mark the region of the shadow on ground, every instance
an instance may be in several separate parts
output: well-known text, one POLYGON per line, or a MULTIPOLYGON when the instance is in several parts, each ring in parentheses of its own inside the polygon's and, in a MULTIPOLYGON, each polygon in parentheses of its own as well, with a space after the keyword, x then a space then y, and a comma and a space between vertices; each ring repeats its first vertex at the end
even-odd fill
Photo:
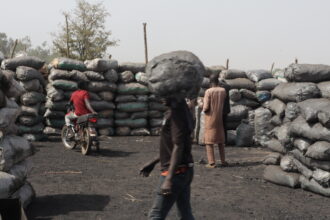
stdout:
POLYGON ((105 207, 109 204, 110 200, 110 196, 101 195, 67 194, 63 194, 61 195, 53 195, 37 197, 29 207, 27 213, 28 219, 37 219, 41 220, 52 219, 52 217, 60 215, 66 215, 71 212, 84 211, 103 211, 105 207))

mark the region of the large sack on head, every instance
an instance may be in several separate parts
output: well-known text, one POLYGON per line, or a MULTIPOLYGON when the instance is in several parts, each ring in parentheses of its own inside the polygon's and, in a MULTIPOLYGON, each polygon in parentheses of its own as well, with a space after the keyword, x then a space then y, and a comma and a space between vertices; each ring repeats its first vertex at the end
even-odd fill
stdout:
POLYGON ((27 81, 35 79, 38 79, 44 86, 45 82, 44 79, 41 73, 37 70, 36 69, 24 66, 19 66, 16 71, 16 78, 20 81, 27 81))
POLYGON ((91 105, 95 111, 99 111, 111 109, 115 109, 115 106, 113 102, 101 101, 91 101, 91 105))
POLYGON ((51 84, 54 88, 63 90, 74 91, 78 89, 78 85, 77 82, 73 81, 65 80, 56 80, 51 83, 51 84))
POLYGON ((108 91, 115 92, 117 88, 117 85, 113 83, 109 82, 101 81, 96 81, 94 82, 90 82, 88 85, 88 90, 94 92, 99 92, 108 91))
POLYGON ((329 161, 330 164, 330 143, 325 141, 318 141, 308 147, 307 151, 305 155, 308 157, 319 160, 322 160, 329 161))
POLYGON ((84 73, 90 81, 101 81, 105 80, 104 75, 100 73, 92 71, 85 71, 84 73))
POLYGON ((46 98, 44 94, 35 92, 26 92, 28 93, 24 93, 20 98, 21 103, 24 105, 28 106, 33 105, 37 105, 35 104, 41 103, 46 101, 46 98))
POLYGON ((150 131, 149 133, 148 129, 144 128, 137 128, 139 129, 135 129, 131 130, 130 135, 133 136, 146 136, 150 135, 150 131))
POLYGON ((301 175, 299 180, 301 184, 301 188, 305 190, 309 191, 325 196, 330 197, 330 187, 328 188, 322 187, 317 181, 313 179, 309 180, 305 177, 301 175))
POLYGON ((103 72, 107 71, 111 69, 117 69, 118 67, 118 61, 113 59, 105 59, 98 58, 91 60, 87 60, 83 63, 86 65, 87 69, 92 71, 99 72, 103 72))
POLYGON ((133 73, 130 71, 125 71, 120 73, 119 74, 119 82, 124 83, 128 83, 133 82, 135 78, 133 73))
POLYGON ((294 173, 288 173, 284 171, 278 166, 276 166, 270 165, 265 168, 263 176, 265 180, 277 184, 290 187, 292 188, 296 188, 300 186, 299 177, 301 175, 294 173))
POLYGON ((27 91, 40 91, 40 89, 41 85, 39 80, 37 79, 32 79, 34 80, 24 81, 20 81, 19 84, 27 91))
POLYGON ((296 104, 298 103, 290 102, 288 103, 287 103, 285 111, 285 117, 290 120, 291 120, 291 121, 295 119, 299 116, 300 112, 300 109, 298 105, 296 104))
POLYGON ((282 82, 277 79, 273 78, 268 78, 270 79, 265 79, 258 82, 256 86, 257 90, 265 90, 270 91, 274 89, 274 88, 282 82))
POLYGON ((119 77, 117 72, 113 69, 111 69, 104 73, 104 77, 107 81, 115 83, 118 81, 119 77))
POLYGON ((219 65, 217 65, 213 66, 205 67, 206 70, 204 76, 208 77, 214 74, 220 75, 219 74, 222 72, 226 70, 227 69, 223 66, 219 65))
POLYGON ((236 146, 243 147, 249 147, 253 146, 254 128, 255 127, 251 125, 246 122, 243 121, 237 128, 236 131, 236 146))
POLYGON ((71 72, 66 70, 61 70, 52 68, 48 77, 48 80, 51 81, 63 79, 66 80, 72 80, 74 73, 75 72, 71 72))
POLYGON ((21 134, 37 134, 42 133, 44 128, 44 124, 42 123, 37 124, 32 126, 28 126, 20 125, 18 127, 18 133, 21 134))
POLYGON ((225 81, 230 87, 232 89, 246 89, 254 91, 256 90, 255 84, 250 80, 245 78, 235 78, 237 79, 225 80, 225 81))
POLYGON ((299 102, 303 101, 307 99, 316 98, 320 97, 320 91, 315 83, 282 83, 275 87, 275 88, 272 92, 272 96, 276 97, 285 102, 299 102))
POLYGON ((256 95, 258 102, 262 103, 267 101, 271 99, 271 92, 267 91, 258 91, 257 90, 256 95))
POLYGON ((0 158, 2 158, 2 162, 0 164, 0 171, 8 171, 16 164, 23 161, 25 159, 33 154, 33 150, 30 144, 25 138, 17 136, 16 136, 9 135, 4 137, 0 143, 0 148, 2 148, 2 151, 0 151, 0 158))
POLYGON ((149 79, 149 89, 156 95, 161 96, 159 97, 196 98, 197 97, 203 78, 205 72, 205 68, 199 58, 190 52, 184 51, 175 51, 158 56, 149 62, 146 68, 146 72, 149 79))
POLYGON ((85 71, 86 69, 86 68, 85 64, 81 61, 68 58, 60 57, 62 58, 56 58, 52 61, 50 65, 57 69, 68 70, 70 71, 73 70, 85 71))
POLYGON ((251 70, 246 72, 247 77, 252 81, 254 82, 258 82, 265 79, 271 78, 273 77, 270 71, 266 70, 261 70, 261 69, 259 70, 251 70))
POLYGON ((120 63, 118 69, 119 72, 130 71, 133 73, 144 72, 145 72, 146 65, 143 63, 138 63, 126 62, 124 63, 120 63))
POLYGON ((142 72, 139 72, 135 74, 135 80, 139 83, 147 86, 148 84, 148 78, 146 73, 142 72))
POLYGON ((227 116, 227 121, 241 121, 242 119, 246 119, 248 115, 248 111, 251 109, 249 107, 242 105, 239 105, 231 107, 231 111, 230 112, 227 116))
POLYGON ((117 89, 118 94, 123 95, 145 95, 149 93, 149 88, 141 84, 137 83, 129 83, 127 84, 119 84, 118 87, 118 91, 117 89))
POLYGON ((3 69, 7 69, 15 71, 17 67, 21 66, 25 66, 33 68, 38 70, 44 66, 45 62, 39 58, 31 56, 24 56, 22 57, 18 57, 10 59, 6 59, 1 62, 1 66, 3 69))
POLYGON ((289 152, 295 157, 295 158, 308 167, 311 168, 315 169, 318 168, 329 172, 330 170, 330 165, 329 161, 325 161, 317 160, 307 157, 304 156, 302 152, 301 152, 297 149, 295 149, 289 152))
POLYGON ((148 108, 148 104, 144 102, 129 102, 127 103, 120 103, 117 105, 117 109, 120 111, 127 112, 133 112, 146 111, 148 108))
POLYGON ((129 136, 131 131, 130 127, 126 126, 124 127, 117 127, 115 130, 115 134, 119 136, 129 136))
POLYGON ((290 64, 285 70, 284 76, 290 81, 303 82, 320 82, 330 80, 330 66, 319 64, 290 64))
POLYGON ((297 104, 299 107, 301 114, 305 119, 308 122, 317 122, 318 118, 318 113, 323 110, 328 111, 330 111, 330 99, 320 98, 318 99, 309 99, 301 102, 297 104))
POLYGON ((226 70, 222 70, 220 74, 222 78, 227 79, 245 78, 247 78, 246 72, 241 70, 233 69, 230 69, 226 70))
POLYGON ((142 128, 147 126, 147 124, 148 124, 146 119, 117 119, 119 120, 115 120, 115 125, 119 127, 123 127, 138 128, 142 128))

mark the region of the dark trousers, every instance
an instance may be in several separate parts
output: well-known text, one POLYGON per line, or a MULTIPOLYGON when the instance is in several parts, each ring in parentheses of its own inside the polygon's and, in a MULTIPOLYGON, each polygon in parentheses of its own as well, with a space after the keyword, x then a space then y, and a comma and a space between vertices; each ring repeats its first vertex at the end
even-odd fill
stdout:
POLYGON ((20 220, 21 218, 21 208, 20 203, 18 199, 0 199, 0 214, 2 218, 2 220, 20 220))
POLYGON ((153 204, 152 208, 149 214, 148 219, 153 220, 161 220, 165 219, 172 206, 176 203, 178 210, 179 220, 194 220, 192 213, 190 202, 190 185, 192 181, 193 177, 193 168, 189 168, 185 173, 177 174, 173 176, 172 183, 172 193, 169 195, 162 195, 160 189, 166 177, 162 176, 160 178, 159 184, 157 190, 156 197, 153 204))

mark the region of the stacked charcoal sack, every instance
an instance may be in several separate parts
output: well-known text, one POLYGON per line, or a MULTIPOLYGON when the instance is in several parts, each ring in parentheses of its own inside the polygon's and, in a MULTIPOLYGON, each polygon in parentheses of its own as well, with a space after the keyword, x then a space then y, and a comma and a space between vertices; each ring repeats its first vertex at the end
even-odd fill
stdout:
POLYGON ((20 106, 14 101, 17 99, 23 94, 24 90, 14 78, 12 73, 5 73, 0 70, 0 199, 11 198, 18 198, 25 209, 35 196, 35 193, 31 185, 27 180, 27 176, 31 169, 31 163, 28 158, 33 154, 33 149, 27 138, 16 136, 18 128, 15 122, 20 114, 20 106))
POLYGON ((260 117, 260 124, 264 123, 261 128, 255 129, 266 130, 269 132, 264 132, 261 144, 276 152, 266 157, 264 163, 270 165, 265 169, 264 178, 269 181, 278 184, 293 187, 299 187, 326 196, 330 197, 330 98, 330 66, 322 65, 298 64, 293 64, 285 69, 284 75, 289 82, 278 85, 272 92, 273 100, 263 104, 265 108, 259 111, 265 116, 260 117))
MULTIPOLYGON (((148 110, 149 100, 149 90, 147 84, 147 79, 145 73, 145 64, 135 63, 123 63, 119 65, 118 76, 118 87, 116 97, 115 99, 116 109, 114 113, 115 121, 115 134, 121 136, 128 136, 130 135, 135 136, 150 135, 148 128, 148 118, 149 114, 148 110)), ((151 126, 159 126, 152 118, 150 121, 151 126)))
POLYGON ((229 95, 231 110, 226 119, 225 125, 228 130, 228 145, 243 146, 247 147, 254 145, 254 110, 260 106, 260 92, 266 93, 262 90, 266 90, 264 81, 272 78, 272 74, 268 71, 264 70, 254 70, 246 72, 244 71, 234 69, 230 69, 222 72, 220 78, 224 79, 224 80, 230 87, 229 95), (257 92, 257 87, 261 89, 257 92))
POLYGON ((113 102, 114 94, 117 88, 115 83, 118 78, 116 70, 118 64, 116 60, 100 59, 85 61, 86 65, 81 61, 65 58, 55 58, 50 65, 51 70, 48 78, 49 82, 47 86, 47 92, 46 113, 43 115, 46 119, 46 127, 43 132, 48 135, 59 135, 61 131, 60 130, 65 123, 64 118, 67 110, 66 106, 69 102, 72 93, 78 89, 78 82, 88 82, 88 91, 90 95, 91 104, 95 111, 98 112, 99 118, 97 123, 97 127, 100 135, 113 135, 113 110, 115 107, 113 102))
POLYGON ((42 68, 45 62, 35 57, 24 56, 15 58, 4 60, 2 64, 2 67, 6 73, 16 78, 16 79, 25 90, 25 92, 19 98, 18 103, 21 105, 22 111, 18 118, 17 123, 19 130, 19 134, 25 137, 31 141, 38 141, 43 139, 43 135, 42 132, 44 128, 43 118, 44 110, 45 97, 44 93, 45 81, 43 76, 38 70, 42 68))

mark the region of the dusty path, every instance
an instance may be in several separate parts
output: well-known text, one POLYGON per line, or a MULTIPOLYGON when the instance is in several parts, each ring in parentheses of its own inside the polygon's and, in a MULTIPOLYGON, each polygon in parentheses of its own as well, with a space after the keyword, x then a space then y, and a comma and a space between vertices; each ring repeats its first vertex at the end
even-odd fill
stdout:
MULTIPOLYGON (((82 156, 80 152, 65 150, 60 142, 46 142, 37 144, 38 153, 32 158, 35 167, 29 178, 35 189, 38 197, 29 207, 27 213, 30 219, 46 220, 51 219, 69 219, 136 220, 145 219, 148 211, 152 204, 152 200, 159 173, 157 167, 150 178, 143 178, 138 175, 138 169, 145 161, 154 157, 158 152, 157 144, 158 138, 152 137, 117 137, 101 142, 102 153, 89 156, 82 156)), ((256 148, 227 148, 227 158, 233 166, 226 168, 207 169, 196 163, 194 180, 192 186, 192 204, 196 220, 239 219, 330 219, 329 198, 322 197, 299 189, 295 190, 267 183, 262 180, 262 174, 264 166, 259 163, 267 152, 256 148)), ((193 151, 195 162, 204 156, 204 149, 195 145, 193 151)), ((174 208, 168 219, 176 219, 176 212, 174 208)))

